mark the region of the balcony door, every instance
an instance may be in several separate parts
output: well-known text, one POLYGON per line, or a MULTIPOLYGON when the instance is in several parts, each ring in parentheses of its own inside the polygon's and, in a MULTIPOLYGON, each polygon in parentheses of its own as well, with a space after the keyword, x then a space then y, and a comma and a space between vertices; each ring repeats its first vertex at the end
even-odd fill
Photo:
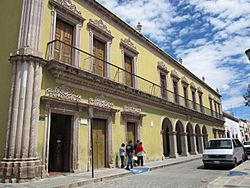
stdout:
POLYGON ((72 53, 73 51, 71 46, 73 45, 73 30, 74 30, 73 26, 59 19, 57 19, 56 22, 56 28, 55 39, 58 40, 62 41, 63 42, 56 41, 54 49, 54 56, 55 60, 61 61, 65 63, 72 64, 72 53))
POLYGON ((126 70, 125 75, 125 84, 129 86, 133 87, 132 73, 133 69, 132 70, 133 64, 132 58, 126 55, 124 55, 125 69, 126 70))
POLYGON ((94 57, 93 62, 93 73, 94 73, 100 76, 105 76, 106 69, 105 66, 105 60, 106 56, 105 49, 106 44, 94 38, 93 41, 93 53, 94 57))
POLYGON ((166 75, 161 73, 160 72, 160 77, 161 91, 162 98, 167 98, 167 90, 166 75))

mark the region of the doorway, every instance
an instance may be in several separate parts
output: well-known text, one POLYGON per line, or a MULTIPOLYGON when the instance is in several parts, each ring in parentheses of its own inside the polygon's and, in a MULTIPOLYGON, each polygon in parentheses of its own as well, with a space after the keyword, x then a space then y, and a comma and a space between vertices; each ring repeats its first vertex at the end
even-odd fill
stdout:
POLYGON ((105 168, 106 166, 106 120, 104 119, 93 119, 92 131, 93 137, 93 152, 94 160, 93 158, 94 168, 96 169, 105 168))
POLYGON ((132 141, 132 145, 134 145, 136 140, 136 136, 135 138, 136 132, 136 123, 127 122, 127 143, 128 143, 130 139, 132 141))
POLYGON ((50 138, 49 147, 49 166, 48 171, 51 172, 69 172, 70 170, 70 153, 71 129, 71 122, 72 116, 52 113, 51 116, 50 138))

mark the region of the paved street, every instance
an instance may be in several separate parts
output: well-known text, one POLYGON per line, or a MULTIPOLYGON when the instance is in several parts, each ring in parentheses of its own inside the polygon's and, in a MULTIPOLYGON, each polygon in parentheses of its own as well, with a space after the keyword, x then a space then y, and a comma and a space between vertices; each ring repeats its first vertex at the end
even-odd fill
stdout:
POLYGON ((141 174, 129 176, 108 181, 97 183, 90 185, 84 186, 82 187, 94 188, 99 187, 106 188, 113 187, 122 188, 135 187, 142 188, 140 187, 149 188, 165 187, 178 188, 189 188, 206 187, 207 183, 213 180, 219 176, 226 175, 231 168, 222 168, 204 169, 201 160, 196 160, 182 164, 176 165, 153 171, 141 174))

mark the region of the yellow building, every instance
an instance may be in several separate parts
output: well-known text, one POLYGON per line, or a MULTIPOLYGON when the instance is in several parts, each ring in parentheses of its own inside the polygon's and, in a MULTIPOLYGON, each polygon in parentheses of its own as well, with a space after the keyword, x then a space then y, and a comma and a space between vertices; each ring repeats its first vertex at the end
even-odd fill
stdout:
POLYGON ((141 140, 147 153, 145 157, 146 161, 160 160, 175 157, 193 155, 202 152, 205 144, 211 138, 224 136, 223 119, 221 107, 220 95, 181 64, 142 35, 139 31, 134 29, 100 4, 94 0, 80 0, 76 1, 66 0, 22 0, 15 2, 4 0, 1 6, 0 16, 1 24, 1 42, 0 59, 1 64, 0 117, 1 134, 0 138, 1 174, 4 182, 18 181, 49 176, 50 172, 70 172, 87 171, 91 169, 92 160, 95 169, 116 167, 120 164, 118 151, 121 143, 125 143, 129 140, 141 140), (93 161, 91 157, 91 134, 93 139, 93 161))

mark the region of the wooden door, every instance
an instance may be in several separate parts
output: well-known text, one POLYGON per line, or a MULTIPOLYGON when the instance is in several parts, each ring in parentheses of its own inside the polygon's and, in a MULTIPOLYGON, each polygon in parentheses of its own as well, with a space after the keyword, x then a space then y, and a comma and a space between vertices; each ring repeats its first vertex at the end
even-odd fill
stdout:
POLYGON ((94 161, 93 159, 95 169, 100 168, 104 168, 106 165, 106 120, 100 119, 94 119, 93 122, 93 128, 92 126, 93 132, 92 130, 93 136, 93 149, 94 161))
POLYGON ((99 75, 101 76, 105 76, 105 70, 106 72, 105 67, 105 43, 102 42, 94 38, 93 41, 93 54, 96 58, 93 59, 93 71, 94 73, 99 75))
POLYGON ((55 46, 54 54, 54 58, 59 61, 70 64, 72 63, 72 55, 73 49, 72 51, 73 39, 73 26, 70 25, 63 21, 59 19, 57 19, 56 22, 56 28, 55 39, 62 41, 62 42, 56 41, 55 46), (65 43, 62 43, 63 41, 65 43))
POLYGON ((129 86, 133 86, 132 73, 132 67, 133 63, 132 62, 132 58, 126 55, 124 55, 125 64, 125 68, 126 72, 125 73, 125 84, 129 86))
POLYGON ((136 125, 137 124, 133 123, 128 122, 127 125, 127 142, 128 144, 129 140, 131 140, 133 145, 135 144, 135 140, 136 140, 135 136, 136 130, 136 125))

